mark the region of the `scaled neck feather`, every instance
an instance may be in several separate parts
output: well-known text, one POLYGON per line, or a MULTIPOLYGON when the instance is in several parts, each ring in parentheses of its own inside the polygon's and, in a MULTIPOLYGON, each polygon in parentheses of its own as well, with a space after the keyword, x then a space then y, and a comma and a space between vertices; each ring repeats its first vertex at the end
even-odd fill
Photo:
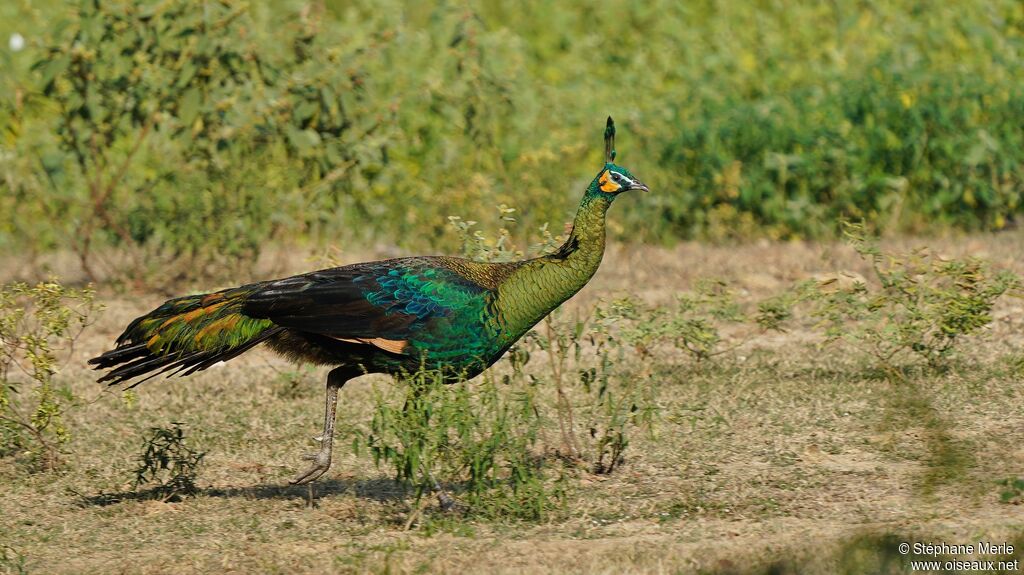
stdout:
POLYGON ((524 262, 498 289, 499 325, 510 343, 519 337, 549 313, 580 290, 591 278, 597 270, 603 256, 605 244, 605 214, 612 201, 611 195, 595 191, 597 186, 592 185, 582 199, 569 236, 563 245, 555 253, 524 262))
POLYGON ((566 240, 559 249, 548 257, 553 260, 560 261, 582 257, 589 262, 593 263, 595 271, 602 258, 605 245, 605 216, 613 198, 609 195, 596 191, 596 185, 592 184, 582 199, 569 234, 566 240))

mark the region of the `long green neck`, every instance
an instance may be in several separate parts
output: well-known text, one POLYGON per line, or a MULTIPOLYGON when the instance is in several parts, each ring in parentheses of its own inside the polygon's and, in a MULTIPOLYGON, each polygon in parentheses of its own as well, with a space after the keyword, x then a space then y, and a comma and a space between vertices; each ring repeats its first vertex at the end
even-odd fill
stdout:
POLYGON ((593 182, 584 195, 576 215, 570 235, 560 249, 553 254, 527 261, 508 278, 499 288, 498 306, 501 326, 510 337, 517 338, 563 302, 579 291, 597 271, 603 256, 605 245, 605 215, 612 201, 612 196, 597 191, 597 183, 593 182))
POLYGON ((565 243, 553 254, 539 259, 547 262, 548 267, 554 266, 574 271, 573 278, 579 281, 575 288, 565 296, 565 300, 585 285, 597 270, 602 259, 605 247, 605 221, 606 213, 612 202, 612 196, 589 189, 582 200, 575 217, 571 231, 565 243))

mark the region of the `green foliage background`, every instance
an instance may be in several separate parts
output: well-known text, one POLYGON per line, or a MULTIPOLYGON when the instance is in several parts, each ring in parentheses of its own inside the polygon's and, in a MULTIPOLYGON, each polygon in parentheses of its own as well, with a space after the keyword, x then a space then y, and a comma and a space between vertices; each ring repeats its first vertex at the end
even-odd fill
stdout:
POLYGON ((382 242, 412 249, 454 249, 447 215, 487 220, 497 204, 517 206, 523 230, 568 221, 583 187, 601 165, 603 118, 611 113, 619 124, 619 159, 655 191, 631 200, 610 219, 613 235, 631 240, 833 237, 839 217, 863 218, 882 230, 919 232, 947 228, 998 230, 1014 222, 1024 191, 1024 6, 1014 0, 781 2, 665 1, 415 3, 411 2, 187 2, 183 0, 61 3, 21 1, 0 4, 0 40, 18 31, 28 42, 20 53, 0 45, 0 250, 33 254, 71 247, 87 265, 98 247, 120 247, 132 256, 110 269, 175 269, 184 276, 242 269, 269 242, 326 244, 382 242))

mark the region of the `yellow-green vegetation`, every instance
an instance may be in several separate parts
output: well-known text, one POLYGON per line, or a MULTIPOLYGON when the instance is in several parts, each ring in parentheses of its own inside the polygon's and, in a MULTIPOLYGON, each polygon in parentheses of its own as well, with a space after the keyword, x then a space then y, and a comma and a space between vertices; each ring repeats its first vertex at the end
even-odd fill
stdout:
POLYGON ((198 10, 192 2, 52 2, 0 6, 0 37, 16 32, 27 38, 24 50, 0 50, 0 246, 36 254, 71 247, 90 276, 130 275, 137 282, 158 271, 185 276, 245 272, 247 263, 270 240, 294 244, 383 240, 406 247, 453 246, 444 224, 450 214, 478 220, 499 204, 518 206, 530 231, 543 222, 564 222, 600 152, 590 145, 608 113, 619 119, 630 166, 658 193, 612 219, 615 237, 659 241, 696 237, 829 237, 839 216, 868 220, 883 230, 1001 229, 1012 222, 1021 205, 1024 140, 1021 131, 1024 8, 1013 0, 975 0, 926 6, 914 1, 799 3, 624 1, 576 4, 476 2, 461 5, 390 2, 207 2, 198 10))
MULTIPOLYGON (((82 337, 52 383, 67 389, 59 465, 45 472, 25 457, 0 457, 0 568, 10 572, 506 572, 903 573, 916 556, 898 553, 899 542, 1009 542, 1015 553, 983 559, 1021 559, 1021 524, 1016 518, 1024 463, 1020 384, 1024 319, 1010 274, 1021 274, 1019 232, 935 242, 922 268, 910 242, 877 242, 852 228, 854 245, 784 245, 666 249, 614 247, 592 286, 529 336, 490 371, 470 382, 440 387, 428 372, 399 383, 373 375, 351 382, 341 395, 334 469, 311 488, 286 486, 299 453, 318 424, 322 373, 257 351, 187 380, 157 380, 127 393, 97 389, 83 361, 105 347, 126 320, 149 308, 145 298, 105 295, 111 306, 82 337), (913 325, 939 325, 948 339, 922 341, 942 353, 924 355, 905 334, 884 329, 909 309, 917 310, 913 325), (835 324, 821 310, 843 310, 850 339, 832 337, 835 324), (442 512, 433 493, 440 486, 456 503, 442 512), (881 359, 875 351, 878 340, 905 350, 881 359), (913 260, 912 273, 887 275, 913 260), (938 296, 949 305, 923 305, 938 296)), ((16 374, 23 397, 39 384, 16 374)))
POLYGON ((57 383, 56 376, 60 369, 62 357, 92 320, 97 309, 92 289, 70 289, 53 280, 32 286, 21 283, 0 286, 0 457, 24 457, 34 467, 51 470, 58 465, 60 448, 69 438, 62 414, 74 401, 68 388, 57 383))
POLYGON ((827 325, 828 338, 863 348, 884 368, 891 371, 906 363, 908 355, 916 355, 933 367, 938 366, 951 355, 964 337, 986 327, 992 320, 991 311, 998 298, 1010 291, 1020 289, 1020 279, 1009 271, 994 272, 986 262, 976 259, 950 260, 933 253, 926 248, 917 248, 908 254, 888 254, 881 251, 875 240, 866 235, 863 225, 847 225, 847 235, 857 252, 870 261, 879 288, 873 290, 860 278, 842 285, 837 278, 831 278, 822 286, 809 286, 814 290, 807 295, 818 303, 813 313, 827 325))

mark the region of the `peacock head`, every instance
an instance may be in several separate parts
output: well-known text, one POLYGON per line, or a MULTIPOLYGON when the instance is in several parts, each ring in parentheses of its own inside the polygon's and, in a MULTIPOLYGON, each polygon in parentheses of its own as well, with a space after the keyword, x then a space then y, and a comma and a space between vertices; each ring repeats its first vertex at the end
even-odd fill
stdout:
POLYGON ((614 164, 616 154, 615 147, 615 128, 613 120, 609 115, 605 132, 605 159, 606 163, 591 185, 593 192, 615 197, 620 193, 633 190, 649 191, 648 187, 641 182, 625 168, 614 164))

